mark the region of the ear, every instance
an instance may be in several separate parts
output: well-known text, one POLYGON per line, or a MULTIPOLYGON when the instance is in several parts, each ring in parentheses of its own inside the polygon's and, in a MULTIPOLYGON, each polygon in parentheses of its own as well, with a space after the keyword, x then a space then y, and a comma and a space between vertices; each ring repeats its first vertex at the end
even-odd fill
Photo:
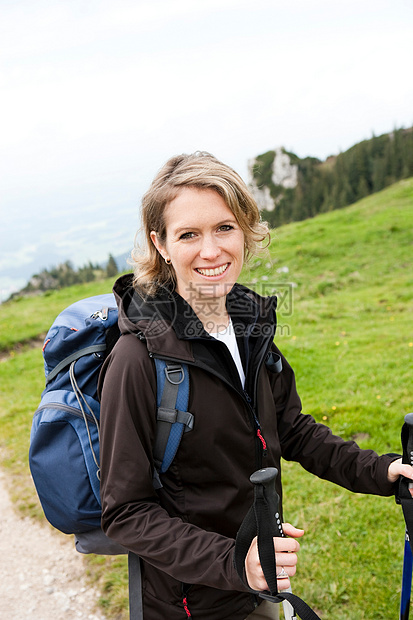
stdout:
POLYGON ((151 231, 150 236, 152 242, 164 260, 168 258, 168 254, 165 247, 160 243, 156 232, 155 231, 151 231))

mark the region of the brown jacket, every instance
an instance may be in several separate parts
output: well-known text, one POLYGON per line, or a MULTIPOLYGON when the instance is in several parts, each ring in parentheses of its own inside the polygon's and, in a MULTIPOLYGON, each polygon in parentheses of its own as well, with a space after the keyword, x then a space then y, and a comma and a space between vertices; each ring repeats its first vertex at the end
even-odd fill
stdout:
MULTIPOLYGON (((246 376, 245 391, 241 385, 238 373, 226 346, 208 335, 187 303, 176 292, 162 295, 151 303, 146 303, 130 288, 130 275, 117 281, 114 289, 119 305, 119 324, 122 335, 104 365, 100 379, 101 405, 101 471, 102 525, 108 535, 144 559, 143 597, 145 618, 149 620, 186 620, 182 584, 192 584, 187 597, 187 604, 194 620, 243 620, 260 600, 250 593, 235 571, 233 559, 235 537, 241 523, 253 500, 253 489, 248 477, 259 467, 275 466, 280 470, 280 458, 298 461, 310 472, 356 492, 391 495, 394 487, 387 482, 386 473, 393 456, 378 456, 371 450, 360 450, 354 442, 345 442, 310 416, 302 414, 292 369, 282 356, 282 372, 272 372, 268 353, 280 354, 273 342, 275 327, 275 298, 263 298, 237 284, 226 300, 235 329, 246 376), (193 431, 184 434, 174 462, 162 477, 163 489, 155 493, 152 483, 153 470, 152 451, 156 427, 156 378, 153 356, 186 362, 190 369, 189 411, 195 416, 193 431), (257 434, 258 428, 265 439, 266 450, 257 434)), ((279 475, 278 492, 282 495, 279 475)))

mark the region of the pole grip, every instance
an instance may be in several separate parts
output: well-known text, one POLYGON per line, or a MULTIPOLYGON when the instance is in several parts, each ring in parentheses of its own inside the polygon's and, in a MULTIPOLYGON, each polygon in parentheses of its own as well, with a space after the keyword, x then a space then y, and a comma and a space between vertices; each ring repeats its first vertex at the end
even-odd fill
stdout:
POLYGON ((404 424, 402 430, 402 439, 403 457, 402 459, 403 463, 408 464, 413 466, 413 413, 408 413, 404 419, 404 424))
POLYGON ((285 537, 282 527, 282 520, 279 507, 280 503, 279 495, 276 490, 275 483, 278 473, 278 469, 274 467, 269 467, 258 470, 251 475, 249 480, 255 485, 263 485, 265 496, 267 500, 271 516, 270 522, 271 526, 272 536, 277 537, 285 537))

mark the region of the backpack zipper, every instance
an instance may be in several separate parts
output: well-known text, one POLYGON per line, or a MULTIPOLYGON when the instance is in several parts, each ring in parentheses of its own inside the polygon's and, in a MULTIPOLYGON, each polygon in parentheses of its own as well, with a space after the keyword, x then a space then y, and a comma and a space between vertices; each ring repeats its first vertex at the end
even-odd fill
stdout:
MULTIPOLYGON (((42 411, 46 409, 59 409, 64 411, 82 419, 84 419, 84 416, 81 411, 74 407, 60 403, 46 403, 38 408, 35 413, 35 415, 42 411)), ((96 421, 93 418, 89 413, 85 412, 85 415, 88 421, 96 425, 96 421)))
POLYGON ((95 319, 99 318, 103 321, 105 321, 108 319, 109 309, 108 307, 103 307, 103 308, 95 312, 91 315, 91 318, 95 319))

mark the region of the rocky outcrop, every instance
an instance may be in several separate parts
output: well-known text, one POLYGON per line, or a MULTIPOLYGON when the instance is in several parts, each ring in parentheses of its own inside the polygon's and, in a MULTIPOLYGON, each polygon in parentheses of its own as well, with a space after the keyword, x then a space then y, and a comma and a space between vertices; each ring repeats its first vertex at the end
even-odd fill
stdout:
POLYGON ((283 193, 283 189, 292 189, 296 187, 298 183, 298 165, 292 163, 290 156, 286 153, 283 147, 279 147, 274 150, 274 157, 271 168, 271 189, 266 185, 258 186, 253 170, 262 164, 258 159, 254 158, 248 161, 249 185, 252 193, 260 210, 273 211, 280 198, 281 200, 283 193))
POLYGON ((275 150, 275 155, 273 163, 273 167, 272 182, 276 185, 280 185, 284 188, 289 188, 291 189, 296 187, 298 183, 298 165, 292 163, 289 155, 285 152, 283 148, 280 147, 275 150))
MULTIPOLYGON (((266 185, 261 188, 257 187, 257 186, 251 172, 250 176, 249 187, 251 192, 260 210, 272 211, 275 207, 275 203, 271 195, 270 190, 266 185)), ((255 159, 250 161, 255 162, 255 159)))

